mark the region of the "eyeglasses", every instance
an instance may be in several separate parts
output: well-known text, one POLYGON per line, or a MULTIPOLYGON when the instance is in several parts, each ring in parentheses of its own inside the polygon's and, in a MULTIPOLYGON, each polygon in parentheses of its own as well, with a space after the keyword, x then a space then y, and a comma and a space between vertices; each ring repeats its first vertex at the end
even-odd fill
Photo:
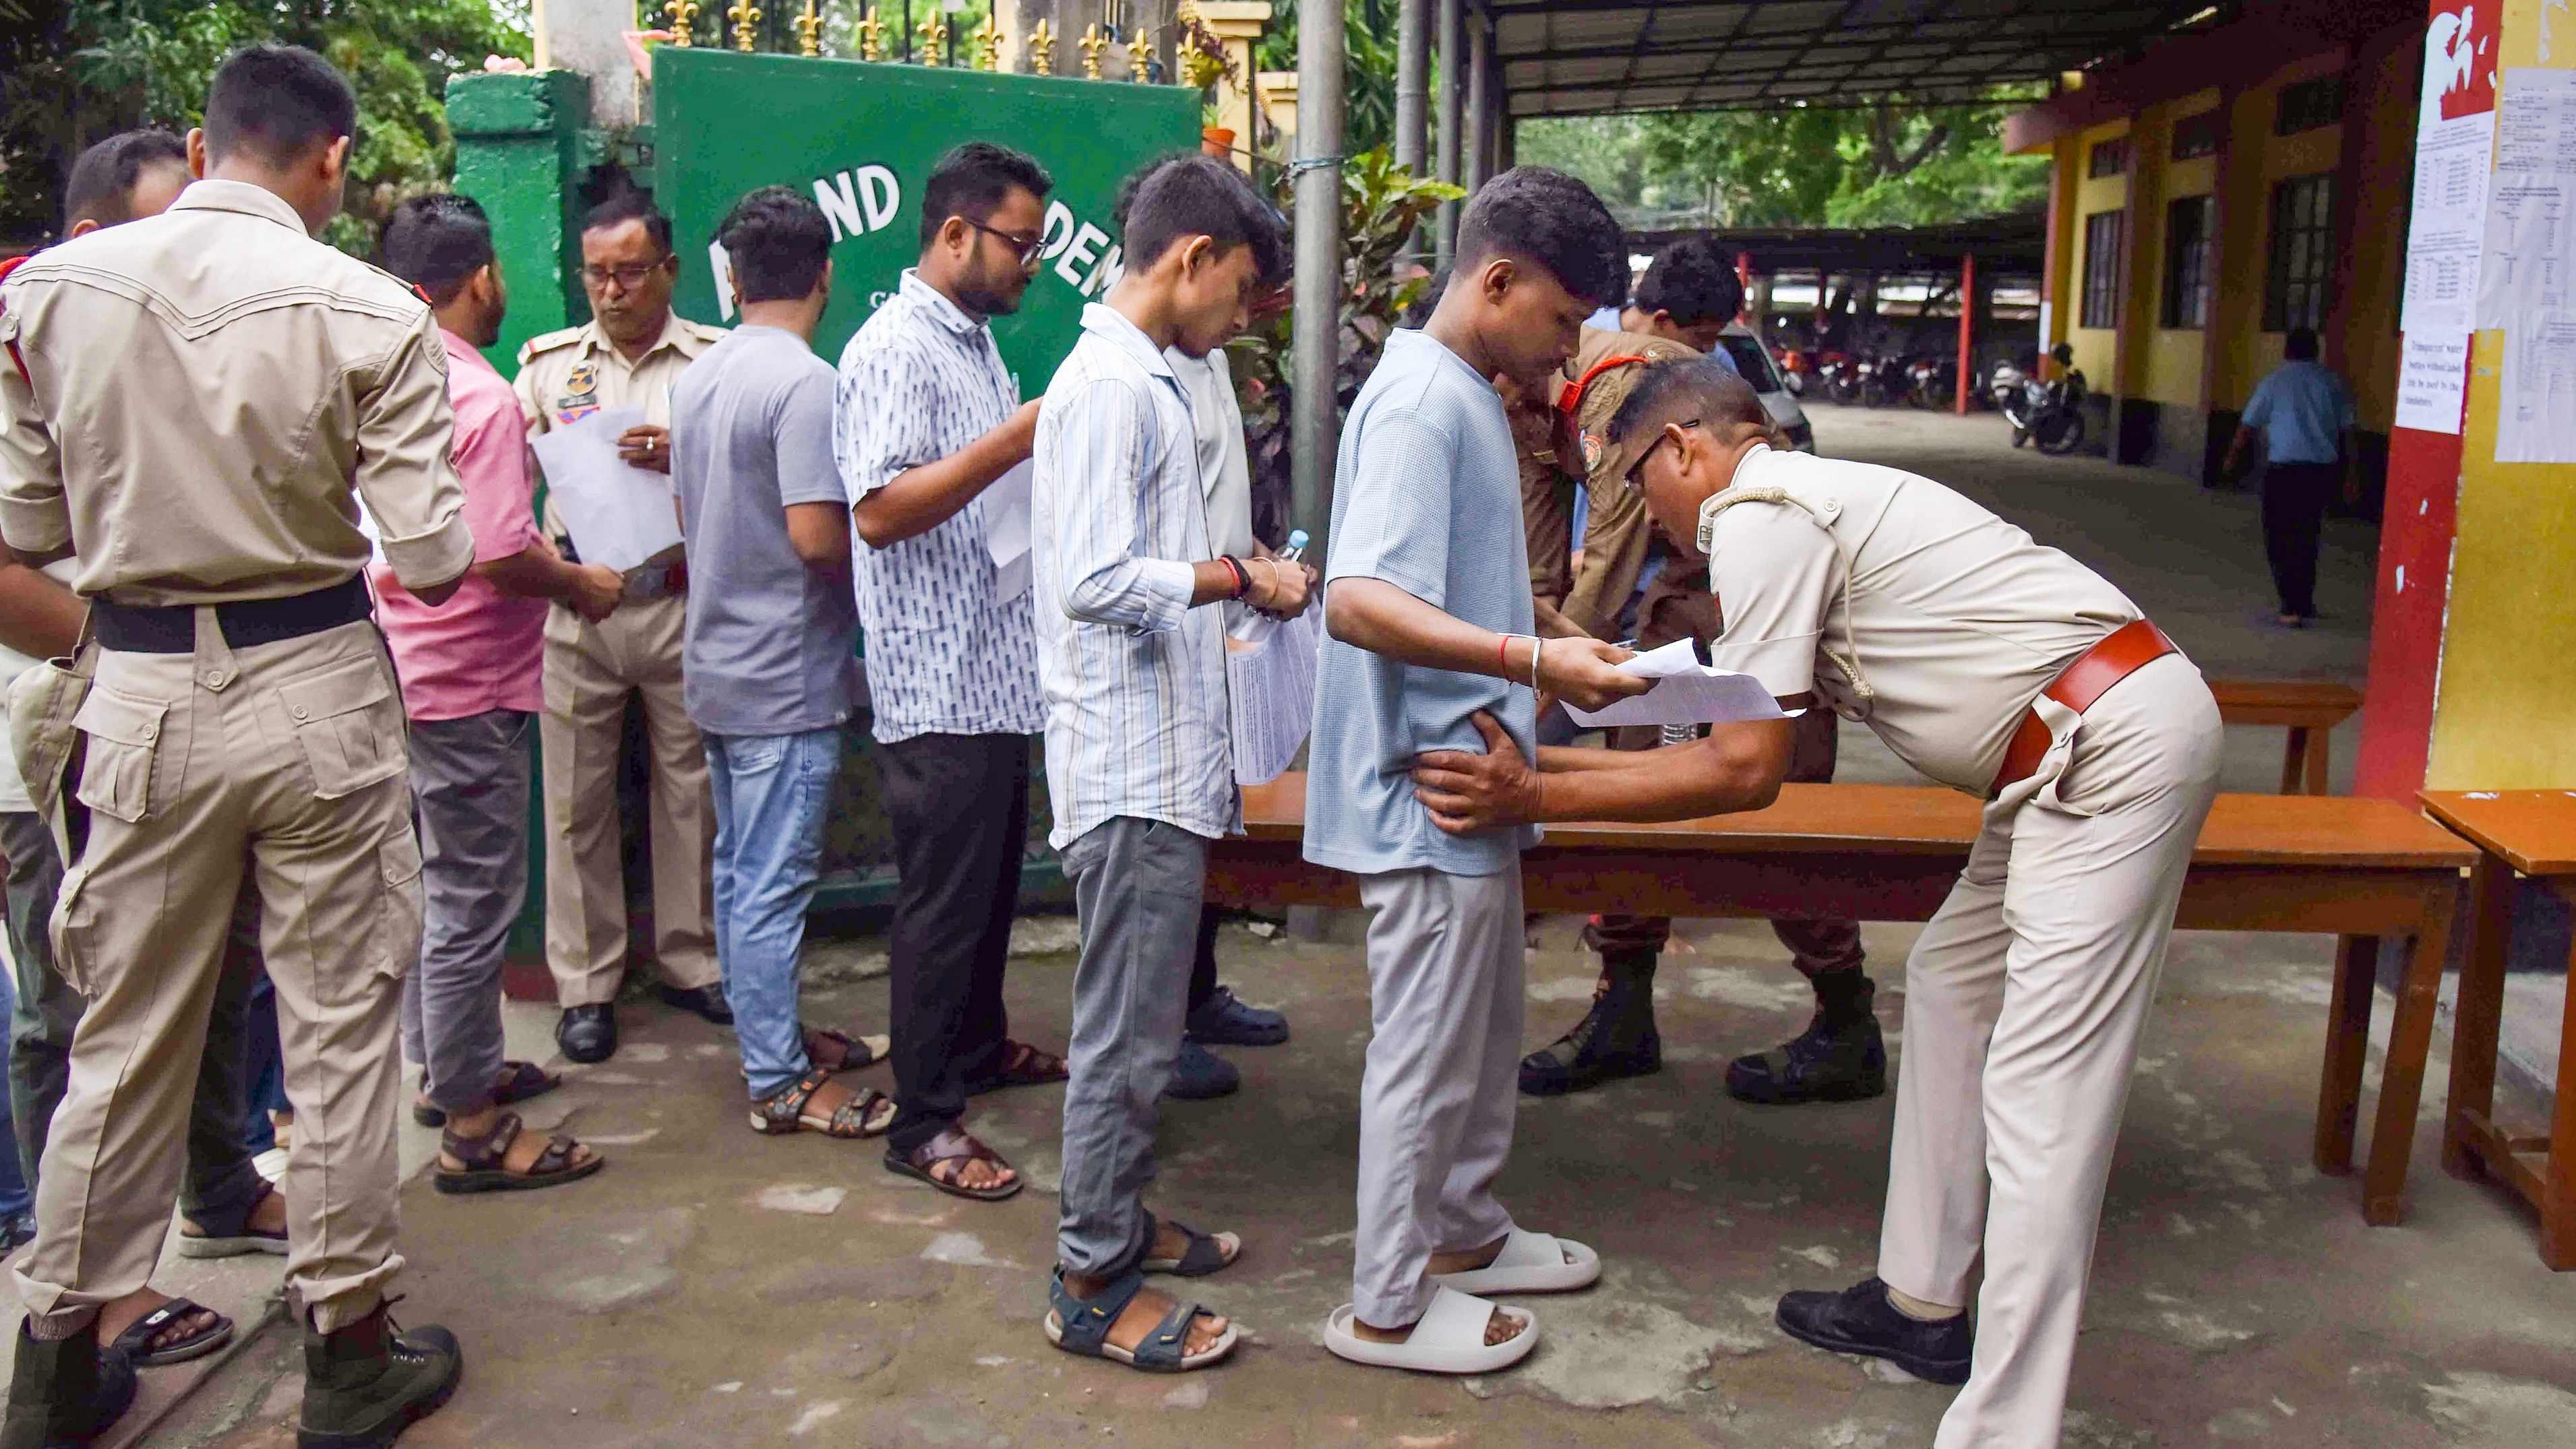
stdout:
POLYGON ((1632 493, 1643 493, 1639 476, 1648 459, 1673 436, 1673 426, 1686 430, 1698 429, 1702 424, 1702 418, 1693 418, 1685 422, 1668 427, 1660 433, 1638 457, 1624 476, 1623 482, 1632 493))
POLYGON ((1015 252, 1019 264, 1024 268, 1035 266, 1043 249, 1045 240, 1043 234, 1036 237, 1026 237, 992 227, 968 217, 961 216, 957 218, 977 231, 1001 240, 1015 252))
POLYGON ((613 279, 622 291, 636 291, 656 273, 670 264, 672 258, 667 257, 654 263, 610 268, 584 264, 580 273, 586 285, 593 287, 604 287, 613 279))

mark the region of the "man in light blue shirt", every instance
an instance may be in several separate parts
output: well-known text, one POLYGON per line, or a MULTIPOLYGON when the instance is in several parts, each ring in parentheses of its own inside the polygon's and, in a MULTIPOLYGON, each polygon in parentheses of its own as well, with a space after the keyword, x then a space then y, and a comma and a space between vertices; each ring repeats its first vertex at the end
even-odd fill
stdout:
POLYGON ((1354 404, 1339 452, 1328 574, 1332 584, 1310 752, 1304 856, 1357 875, 1371 918, 1367 946, 1374 1028, 1363 1082, 1354 1299, 1327 1322, 1326 1347, 1353 1362, 1430 1371, 1483 1374, 1516 1362, 1536 1344, 1535 1320, 1471 1295, 1579 1288, 1598 1276, 1598 1258, 1581 1245, 1518 1229, 1491 1192, 1513 1137, 1523 1003, 1520 851, 1537 836, 1527 827, 1448 835, 1416 796, 1409 772, 1417 754, 1504 738, 1529 749, 1541 691, 1591 709, 1648 686, 1613 667, 1627 652, 1593 638, 1536 639, 1514 440, 1492 377, 1539 386, 1573 354, 1584 317, 1625 290, 1621 229, 1589 189, 1563 173, 1520 167, 1486 184, 1461 217, 1455 271, 1422 331, 1398 331, 1354 404))
POLYGON ((2314 588, 2323 517, 2339 491, 2349 501, 2354 485, 2348 474, 2348 436, 2355 424, 2353 404, 2342 379, 2318 361, 2318 338, 2311 328, 2292 329, 2284 341, 2285 362, 2260 382, 2246 408, 2228 453, 2226 472, 2234 476, 2258 434, 2264 445, 2263 520, 2267 557, 2279 596, 2281 624, 2299 628, 2316 615, 2314 588))
POLYGON ((1189 401, 1163 354, 1168 347, 1203 355, 1237 331, 1254 288, 1285 270, 1280 222, 1239 172, 1193 153, 1156 163, 1130 189, 1123 208, 1126 269, 1101 303, 1085 308, 1082 335, 1050 384, 1038 415, 1032 500, 1035 605, 1053 833, 1076 896, 1080 934, 1063 1136, 1058 1255, 1045 1332, 1065 1351, 1163 1371, 1204 1368, 1229 1354, 1241 1335, 1221 1317, 1142 1285, 1145 1271, 1212 1274, 1235 1261, 1241 1240, 1155 1219, 1142 1201, 1155 1176, 1156 1104, 1178 1056, 1210 841, 1240 827, 1240 799, 1232 774, 1222 619, 1209 605, 1232 598, 1284 616, 1303 612, 1309 577, 1298 565, 1212 555, 1189 401))

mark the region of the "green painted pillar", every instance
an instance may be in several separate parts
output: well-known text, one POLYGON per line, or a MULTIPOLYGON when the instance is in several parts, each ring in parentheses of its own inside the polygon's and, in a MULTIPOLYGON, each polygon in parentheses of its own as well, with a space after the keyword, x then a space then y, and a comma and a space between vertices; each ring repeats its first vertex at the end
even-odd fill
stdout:
POLYGON ((585 166, 605 150, 600 134, 583 129, 588 115, 588 81, 568 69, 516 73, 475 73, 454 77, 447 89, 448 120, 458 145, 453 189, 476 199, 490 216, 510 305, 499 339, 486 355, 507 375, 514 374, 518 349, 531 337, 587 320, 588 310, 578 279, 579 247, 573 190, 585 166))

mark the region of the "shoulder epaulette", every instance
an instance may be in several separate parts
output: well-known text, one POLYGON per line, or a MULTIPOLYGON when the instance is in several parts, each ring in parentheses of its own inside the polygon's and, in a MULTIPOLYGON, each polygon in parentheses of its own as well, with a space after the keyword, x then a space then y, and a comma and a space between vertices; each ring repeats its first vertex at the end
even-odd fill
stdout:
POLYGON ((579 340, 584 328, 580 326, 572 326, 536 336, 524 343, 518 354, 518 362, 523 365, 536 355, 556 349, 579 340))

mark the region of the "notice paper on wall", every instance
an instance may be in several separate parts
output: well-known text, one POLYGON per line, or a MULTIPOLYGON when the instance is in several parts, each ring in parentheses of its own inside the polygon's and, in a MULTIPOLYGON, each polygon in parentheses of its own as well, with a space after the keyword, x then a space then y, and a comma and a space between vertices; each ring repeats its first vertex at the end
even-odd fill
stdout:
POLYGON ((2506 334, 2495 460, 2501 463, 2576 463, 2576 309, 2524 316, 2506 334))
POLYGON ((2408 331, 2403 340, 2394 423, 2398 427, 2452 435, 2460 433, 2465 394, 2465 380, 2470 343, 2467 333, 2438 333, 2408 331))
POLYGON ((2477 272, 2473 325, 2480 329, 2516 327, 2532 312, 2576 308, 2576 70, 2513 68, 2505 70, 2499 98, 2495 170, 2488 187, 2481 256, 2477 272))
POLYGON ((580 559, 625 573, 682 543, 671 485, 666 475, 629 464, 618 455, 618 437, 645 422, 645 409, 639 405, 595 410, 575 423, 534 436, 530 444, 544 473, 553 505, 561 514, 580 559))
POLYGON ((1589 712, 1568 706, 1567 713, 1585 729, 1625 725, 1704 724, 1787 718, 1767 688, 1756 677, 1699 664, 1690 639, 1684 639, 1634 656, 1618 666, 1624 672, 1658 680, 1645 694, 1618 700, 1601 710, 1589 712))
POLYGON ((1282 621, 1254 642, 1225 638, 1234 772, 1239 785, 1267 784, 1289 768, 1311 731, 1324 616, 1323 597, 1319 589, 1306 610, 1294 619, 1282 621))
POLYGON ((2486 201, 2495 130, 2494 112, 2425 121, 2419 131, 2401 327, 2408 335, 2463 335, 2470 329, 2486 215, 2486 201))
POLYGON ((1029 589, 1032 583, 1031 526, 1033 461, 1024 459, 990 484, 981 496, 987 548, 996 571, 995 602, 1008 602, 1029 589))

